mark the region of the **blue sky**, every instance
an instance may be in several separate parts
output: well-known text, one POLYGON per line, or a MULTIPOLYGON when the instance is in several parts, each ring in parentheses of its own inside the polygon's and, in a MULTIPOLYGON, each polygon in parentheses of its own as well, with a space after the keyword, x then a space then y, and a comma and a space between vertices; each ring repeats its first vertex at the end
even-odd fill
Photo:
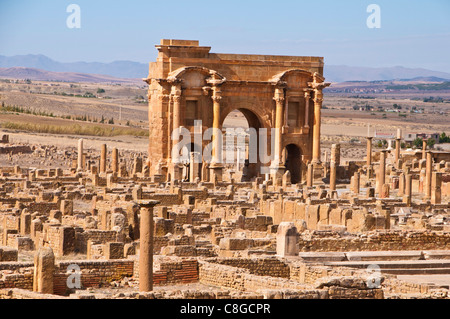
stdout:
POLYGON ((200 40, 200 44, 212 47, 212 52, 261 54, 323 56, 326 64, 379 67, 390 66, 421 67, 439 71, 450 72, 450 0, 419 1, 415 0, 343 0, 339 1, 325 0, 320 1, 284 0, 275 1, 231 0, 226 1, 178 0, 165 1, 141 0, 116 1, 96 0, 0 0, 0 55, 43 54, 62 62, 111 62, 117 60, 128 60, 147 63, 155 60, 157 51, 154 47, 163 38, 200 40), (369 15, 366 11, 367 6, 372 3, 381 6, 381 29, 369 29, 365 23, 369 15), (81 6, 81 29, 68 29, 66 19, 70 14, 66 12, 67 6, 73 3, 81 6))

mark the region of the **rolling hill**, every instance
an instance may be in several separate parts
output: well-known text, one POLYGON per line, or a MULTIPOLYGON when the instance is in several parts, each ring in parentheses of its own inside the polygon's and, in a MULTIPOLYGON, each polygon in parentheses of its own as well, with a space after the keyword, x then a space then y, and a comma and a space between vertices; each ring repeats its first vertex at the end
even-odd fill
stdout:
POLYGON ((140 79, 135 79, 117 78, 112 76, 106 75, 93 74, 70 72, 56 72, 24 67, 13 67, 9 68, 0 68, 0 78, 9 79, 24 79, 46 81, 80 82, 97 83, 125 83, 142 85, 143 81, 140 79))
MULTIPOLYGON (((0 68, 15 68, 20 67, 29 69, 2 71, 11 74, 16 73, 22 77, 25 76, 31 79, 33 74, 37 77, 38 73, 35 69, 42 70, 49 72, 68 72, 78 75, 72 75, 75 80, 79 79, 90 78, 86 75, 91 74, 98 78, 107 77, 134 79, 142 79, 148 75, 148 64, 129 61, 115 61, 110 63, 90 62, 80 62, 64 63, 53 60, 46 56, 42 55, 18 55, 10 57, 0 56, 0 68), (26 76, 26 72, 30 72, 30 75, 26 76), (84 76, 80 76, 81 72, 84 76)), ((399 66, 382 68, 350 66, 344 65, 325 65, 324 72, 327 81, 332 82, 361 81, 382 81, 421 78, 427 82, 433 82, 434 79, 450 80, 450 73, 430 70, 419 68, 408 68, 399 66)), ((50 75, 53 77, 60 75, 51 73, 46 75, 44 73, 38 76, 46 77, 50 75)))

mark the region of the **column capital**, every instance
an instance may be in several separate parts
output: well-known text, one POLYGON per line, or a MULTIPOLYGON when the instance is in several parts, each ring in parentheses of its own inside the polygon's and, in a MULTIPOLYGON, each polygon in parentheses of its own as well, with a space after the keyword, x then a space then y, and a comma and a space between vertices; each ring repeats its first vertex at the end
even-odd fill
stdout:
POLYGON ((222 100, 222 96, 216 95, 214 95, 210 98, 214 101, 212 102, 220 102, 222 100))
POLYGON ((175 102, 179 103, 181 100, 181 95, 171 95, 171 98, 173 102, 175 102))
POLYGON ((217 86, 213 86, 212 89, 212 95, 211 97, 214 102, 219 102, 222 98, 222 93, 221 88, 217 86))
POLYGON ((163 101, 161 102, 165 102, 169 101, 170 97, 170 95, 168 94, 159 94, 158 96, 158 100, 163 101))
POLYGON ((284 93, 284 88, 279 86, 275 88, 274 97, 273 99, 278 102, 281 102, 285 100, 284 93))
POLYGON ((274 97, 273 100, 274 98, 275 102, 279 103, 283 103, 285 100, 285 98, 283 97, 274 97))
POLYGON ((313 98, 314 103, 319 104, 323 102, 323 94, 321 89, 316 89, 318 90, 314 90, 314 100, 313 98))
POLYGON ((283 103, 285 100, 284 93, 284 89, 279 87, 278 86, 275 90, 275 91, 273 99, 278 103, 283 103))
POLYGON ((143 208, 151 208, 159 204, 160 202, 161 201, 153 200, 140 200, 132 202, 139 206, 143 208))

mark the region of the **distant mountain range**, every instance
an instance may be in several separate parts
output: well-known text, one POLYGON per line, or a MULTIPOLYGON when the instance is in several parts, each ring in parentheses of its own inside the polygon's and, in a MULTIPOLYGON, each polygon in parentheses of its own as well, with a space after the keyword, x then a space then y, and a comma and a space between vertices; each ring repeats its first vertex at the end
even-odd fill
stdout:
POLYGON ((57 72, 70 72, 92 74, 98 74, 107 75, 118 78, 137 78, 141 79, 148 76, 148 64, 129 61, 115 61, 110 63, 88 62, 82 62, 64 63, 55 61, 43 55, 18 55, 10 57, 2 56, 0 54, 0 68, 23 67, 43 70, 57 72))
POLYGON ((106 75, 93 74, 70 72, 56 72, 43 70, 34 68, 20 67, 13 67, 9 68, 0 68, 0 78, 11 79, 24 79, 44 81, 78 82, 97 83, 124 83, 142 85, 145 83, 140 79, 117 78, 112 76, 106 75))
MULTIPOLYGON (((54 76, 53 80, 58 80, 62 76, 68 76, 68 74, 60 75, 54 72, 65 72, 74 73, 65 81, 84 81, 93 74, 104 83, 108 77, 131 79, 141 79, 147 77, 148 73, 148 64, 129 61, 115 61, 110 63, 90 62, 82 62, 64 63, 55 61, 43 55, 19 55, 8 57, 0 55, 0 72, 0 77, 10 73, 10 77, 28 78, 38 80, 51 80, 54 76)), ((327 81, 334 82, 357 81, 377 81, 396 80, 420 78, 425 79, 434 79, 439 78, 443 80, 450 80, 450 73, 435 71, 419 68, 407 68, 399 66, 382 68, 362 67, 357 67, 342 65, 325 65, 324 74, 327 81)))
POLYGON ((450 80, 450 73, 429 70, 421 68, 407 68, 399 66, 382 68, 362 67, 354 67, 342 65, 341 66, 325 65, 324 71, 324 75, 327 81, 335 82, 356 81, 378 81, 401 80, 407 80, 420 78, 425 81, 428 77, 433 83, 433 79, 439 78, 443 80, 450 80))

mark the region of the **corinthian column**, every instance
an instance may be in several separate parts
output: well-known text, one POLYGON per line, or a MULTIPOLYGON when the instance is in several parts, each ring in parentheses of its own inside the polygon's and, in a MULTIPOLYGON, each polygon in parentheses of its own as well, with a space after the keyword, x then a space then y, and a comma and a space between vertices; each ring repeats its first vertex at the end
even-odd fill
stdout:
POLYGON ((321 164, 320 157, 320 137, 321 115, 321 111, 323 99, 323 95, 321 89, 315 89, 314 100, 314 114, 313 137, 313 145, 312 162, 315 164, 321 164))
POLYGON ((280 185, 281 183, 282 176, 284 173, 285 169, 282 158, 282 130, 284 119, 284 104, 285 100, 284 93, 284 89, 281 87, 276 87, 275 92, 274 99, 276 103, 275 114, 275 137, 274 154, 271 165, 271 173, 272 177, 273 185, 280 185))
POLYGON ((313 82, 308 83, 309 87, 313 89, 314 93, 314 100, 313 98, 314 106, 314 115, 313 138, 312 163, 317 165, 321 163, 320 156, 321 155, 320 150, 320 136, 321 116, 321 112, 323 100, 323 94, 322 90, 331 84, 323 82, 323 78, 320 74, 316 73, 313 76, 313 82))
POLYGON ((211 181, 215 180, 220 181, 222 180, 222 161, 221 157, 222 150, 220 149, 222 144, 221 141, 221 136, 220 117, 221 109, 220 102, 222 98, 220 87, 214 86, 212 89, 213 111, 213 133, 212 140, 213 138, 212 151, 212 160, 210 165, 211 171, 210 177, 211 181))
POLYGON ((274 99, 276 103, 276 109, 275 130, 276 128, 275 137, 275 152, 274 150, 275 156, 274 160, 277 165, 283 164, 281 163, 282 143, 282 134, 284 106, 284 100, 285 102, 284 94, 284 90, 281 88, 276 88, 274 99))
MULTIPOLYGON (((172 144, 173 149, 179 142, 179 137, 178 130, 182 127, 181 122, 181 89, 180 85, 173 85, 171 92, 171 97, 173 105, 173 116, 172 120, 173 124, 173 131, 176 132, 173 137, 172 144)), ((180 156, 179 152, 175 152, 172 157, 172 161, 173 169, 172 175, 174 180, 181 180, 181 169, 179 161, 180 156)))

